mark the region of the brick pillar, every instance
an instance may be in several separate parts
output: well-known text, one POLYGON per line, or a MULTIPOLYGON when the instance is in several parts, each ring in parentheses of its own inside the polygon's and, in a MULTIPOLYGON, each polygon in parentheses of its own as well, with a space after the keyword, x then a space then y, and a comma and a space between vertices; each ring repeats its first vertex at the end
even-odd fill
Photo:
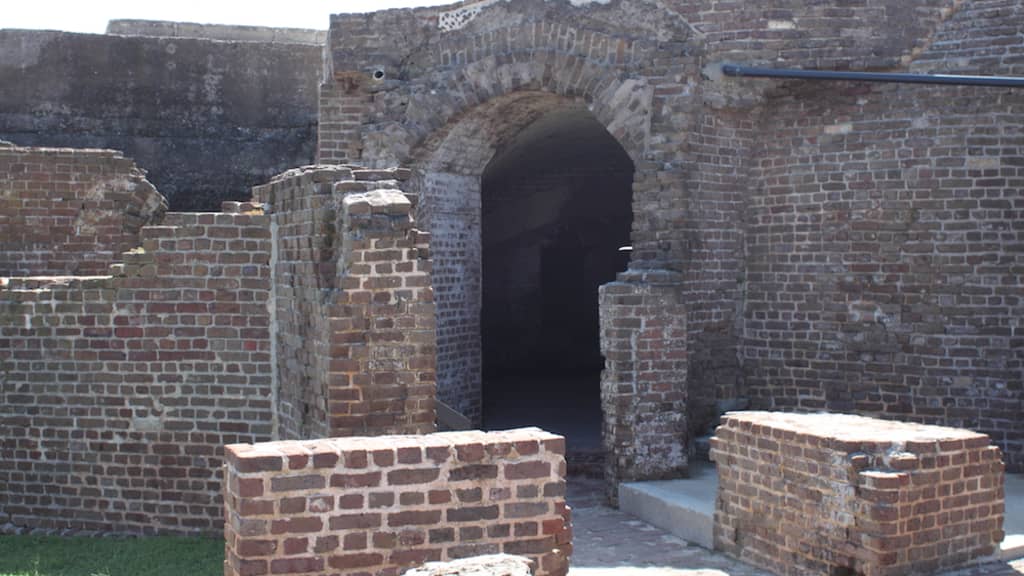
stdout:
MULTIPOLYGON (((428 234, 414 229, 411 201, 398 189, 384 189, 345 195, 342 200, 341 287, 330 313, 329 343, 332 357, 327 393, 331 435, 369 434, 426 433, 434 431, 436 348, 434 305, 429 272, 428 234)), ((357 177, 372 178, 373 171, 356 172, 357 177)))
POLYGON ((967 564, 988 561, 1003 538, 1004 494, 1004 470, 1000 452, 985 435, 965 430, 837 414, 798 414, 767 412, 732 412, 725 416, 712 441, 711 456, 718 465, 719 485, 715 516, 715 548, 777 574, 856 574, 866 576, 930 575, 967 564))
POLYGON ((605 476, 611 501, 617 501, 617 487, 620 482, 684 477, 687 473, 688 455, 686 436, 687 352, 686 310, 681 301, 679 274, 665 271, 650 272, 630 272, 620 275, 619 281, 600 287, 601 346, 606 361, 601 381, 604 418, 604 443, 607 455, 605 476))

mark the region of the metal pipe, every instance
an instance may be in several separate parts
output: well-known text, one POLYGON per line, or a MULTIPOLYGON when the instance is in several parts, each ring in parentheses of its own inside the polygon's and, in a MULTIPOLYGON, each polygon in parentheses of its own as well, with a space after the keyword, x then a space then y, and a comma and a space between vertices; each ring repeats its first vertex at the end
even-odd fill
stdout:
POLYGON ((733 64, 722 64, 721 69, 723 74, 732 77, 747 77, 815 80, 896 83, 946 85, 986 86, 995 87, 1024 88, 1024 77, 979 76, 893 73, 856 72, 752 67, 733 64))

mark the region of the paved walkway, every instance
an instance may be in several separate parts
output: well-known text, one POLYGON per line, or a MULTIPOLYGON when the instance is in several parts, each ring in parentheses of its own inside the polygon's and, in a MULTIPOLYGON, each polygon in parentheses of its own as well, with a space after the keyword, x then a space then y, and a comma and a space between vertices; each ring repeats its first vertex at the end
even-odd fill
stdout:
MULTIPOLYGON (((723 555, 692 545, 670 534, 616 510, 603 505, 602 483, 595 480, 570 478, 568 500, 573 509, 574 549, 569 576, 771 576, 770 573, 733 560, 723 555)), ((948 573, 941 576, 1024 576, 1024 559, 1010 564, 1003 562, 948 573)))

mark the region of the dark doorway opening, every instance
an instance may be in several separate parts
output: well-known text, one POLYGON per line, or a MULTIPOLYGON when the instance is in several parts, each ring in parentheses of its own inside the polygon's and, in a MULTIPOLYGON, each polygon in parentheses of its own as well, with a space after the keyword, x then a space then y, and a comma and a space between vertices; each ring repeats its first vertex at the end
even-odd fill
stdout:
POLYGON ((585 107, 558 110, 541 117, 499 148, 482 176, 482 294, 483 412, 485 429, 497 429, 533 425, 566 436, 571 465, 575 457, 585 461, 587 454, 602 455, 600 375, 603 365, 599 341, 598 286, 612 281, 628 266, 632 208, 633 163, 621 145, 585 107))

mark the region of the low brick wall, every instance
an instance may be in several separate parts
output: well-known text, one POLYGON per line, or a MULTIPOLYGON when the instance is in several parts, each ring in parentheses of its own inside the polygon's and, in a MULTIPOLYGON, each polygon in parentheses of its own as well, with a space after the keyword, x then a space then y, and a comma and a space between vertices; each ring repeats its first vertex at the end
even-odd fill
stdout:
POLYGON ((715 547, 745 561, 784 575, 813 574, 856 574, 867 576, 930 574, 992 556, 1003 537, 1003 464, 1000 451, 985 435, 965 430, 888 421, 848 415, 743 412, 727 414, 712 441, 711 457, 717 462, 720 481, 715 517, 715 547))
POLYGON ((500 432, 456 432, 417 436, 356 437, 320 440, 231 445, 226 448, 225 499, 226 576, 280 573, 364 575, 395 575, 426 562, 441 561, 486 554, 505 553, 525 556, 536 562, 538 575, 557 576, 567 574, 571 543, 571 526, 565 500, 564 438, 535 429, 500 432))

